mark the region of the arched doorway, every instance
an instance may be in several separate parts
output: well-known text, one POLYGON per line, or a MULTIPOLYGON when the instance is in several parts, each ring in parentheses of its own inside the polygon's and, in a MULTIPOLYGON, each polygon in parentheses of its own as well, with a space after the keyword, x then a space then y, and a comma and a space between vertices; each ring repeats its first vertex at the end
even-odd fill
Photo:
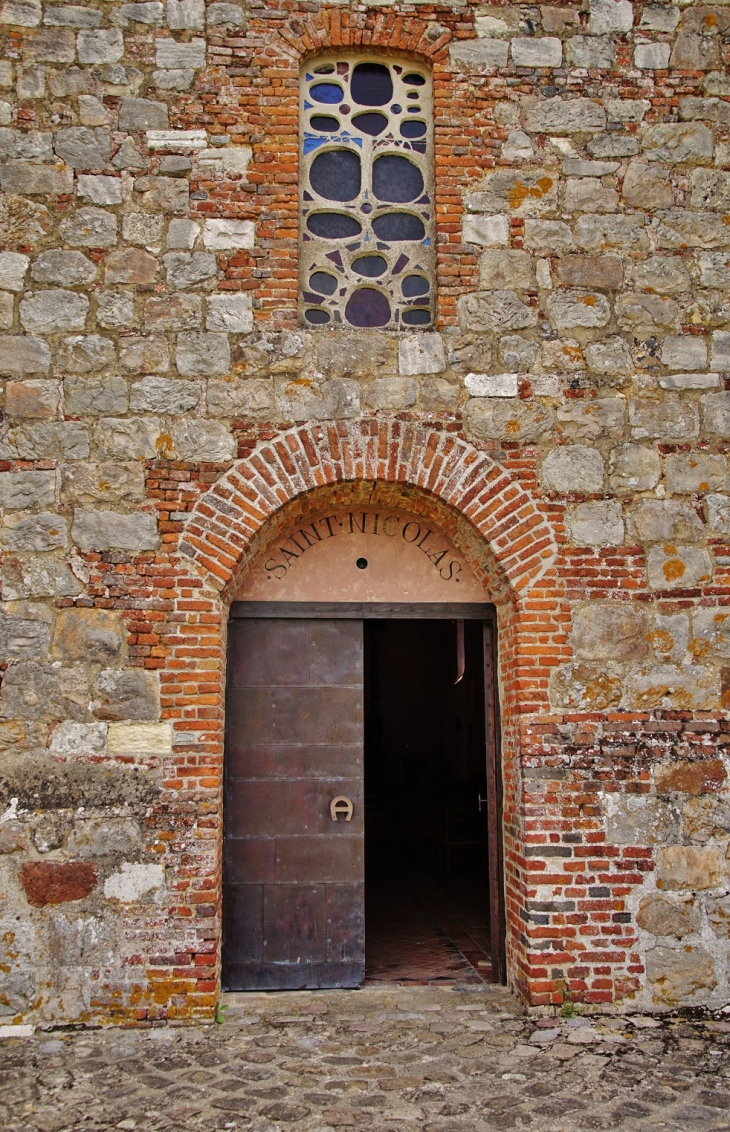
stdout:
POLYGON ((225 811, 223 986, 235 990, 360 986, 364 982, 411 982, 501 981, 504 973, 504 904, 501 859, 501 790, 495 608, 463 554, 433 518, 384 502, 318 506, 313 507, 264 545, 232 604, 229 627, 225 811))

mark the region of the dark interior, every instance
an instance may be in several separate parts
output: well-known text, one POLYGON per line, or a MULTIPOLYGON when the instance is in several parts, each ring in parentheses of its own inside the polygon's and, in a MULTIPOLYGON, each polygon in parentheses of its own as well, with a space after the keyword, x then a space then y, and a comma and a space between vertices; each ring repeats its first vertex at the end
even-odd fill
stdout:
POLYGON ((369 620, 364 622, 365 700, 365 744, 366 978, 373 982, 390 981, 409 983, 471 981, 489 977, 489 919, 486 806, 478 801, 486 797, 483 628, 480 621, 465 621, 465 675, 457 685, 457 626, 453 620, 418 620, 369 620))

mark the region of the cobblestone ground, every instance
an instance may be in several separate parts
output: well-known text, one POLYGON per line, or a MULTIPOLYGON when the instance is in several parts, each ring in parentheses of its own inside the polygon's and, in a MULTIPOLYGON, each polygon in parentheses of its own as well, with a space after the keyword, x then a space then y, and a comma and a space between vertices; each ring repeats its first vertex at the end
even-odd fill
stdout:
POLYGON ((349 1127, 375 1132, 475 1132, 479 1130, 531 1128, 540 1132, 572 1132, 579 1129, 709 1129, 730 1131, 730 1023, 714 1020, 585 1017, 557 1020, 527 1018, 515 1000, 501 988, 390 987, 355 991, 229 996, 223 1024, 192 1028, 37 1032, 32 1037, 0 1041, 0 1127, 6 1132, 118 1129, 283 1132, 349 1127))

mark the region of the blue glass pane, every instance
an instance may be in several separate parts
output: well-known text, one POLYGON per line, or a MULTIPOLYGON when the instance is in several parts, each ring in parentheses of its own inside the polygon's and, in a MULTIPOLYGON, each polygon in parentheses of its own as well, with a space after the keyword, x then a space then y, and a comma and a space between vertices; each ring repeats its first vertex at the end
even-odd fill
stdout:
POLYGON ((419 218, 408 213, 388 213, 377 217, 373 221, 373 228, 377 238, 386 241, 409 240, 422 240, 425 235, 425 227, 419 218))
POLYGON ((412 310, 403 312, 402 321, 405 325, 412 326, 417 326, 428 325, 431 321, 431 316, 429 310, 412 310))
POLYGON ((322 238, 337 239, 351 238, 361 233, 361 226, 355 218, 350 216, 336 213, 315 213, 308 218, 307 227, 311 233, 322 238))
POLYGON ((356 198, 360 192, 361 176, 360 159, 357 154, 349 150, 338 150, 323 152, 315 158, 310 169, 310 185, 319 195, 329 200, 347 202, 356 198))
MULTIPOLYGON (((337 119, 331 116, 319 115, 313 115, 310 120, 310 127, 319 132, 336 132, 339 127, 339 123, 337 119)), ((419 136, 417 135, 407 135, 410 136, 419 136)), ((406 124, 411 125, 411 123, 406 124)))
POLYGON ((402 137, 412 139, 424 136, 426 132, 426 123, 421 121, 416 121, 408 120, 401 123, 400 128, 400 133, 402 137))
POLYGON ((405 84, 413 86, 424 86, 426 81, 424 77, 415 73, 410 73, 404 76, 403 81, 405 84))
POLYGON ((345 310, 345 317, 351 325, 361 327, 380 327, 386 325, 390 320, 390 307, 386 296, 377 290, 370 288, 362 288, 352 293, 345 310))
POLYGON ((383 274, 387 268, 387 261, 381 256, 374 255, 358 257, 352 264, 352 268, 357 274, 371 278, 375 278, 383 274))
POLYGON ((374 111, 359 114, 352 119, 353 125, 362 132, 372 136, 377 136, 385 130, 388 124, 387 118, 381 113, 374 111))
MULTIPOLYGON (((337 279, 326 272, 320 271, 316 271, 310 278, 309 285, 312 290, 323 295, 333 295, 337 287, 337 279)), ((415 295, 422 292, 414 292, 415 295)))
POLYGON ((411 298, 419 296, 427 295, 429 291, 429 283, 425 278, 415 275, 410 275, 405 278, 402 283, 402 292, 405 298, 411 298))
POLYGON ((305 311, 305 318, 310 324, 319 325, 325 324, 330 321, 330 316, 327 311, 319 309, 305 311))
POLYGON ((424 181, 419 168, 405 157, 395 154, 387 154, 376 159, 373 164, 373 190, 377 198, 383 201, 403 203, 413 201, 424 192, 424 181))
POLYGON ((381 64, 368 62, 358 64, 354 69, 351 82, 351 97, 357 104, 365 106, 382 106, 387 104, 393 96, 393 86, 389 68, 381 64))
POLYGON ((337 104, 342 100, 343 94, 343 90, 339 85, 332 83, 319 83, 312 86, 309 92, 311 98, 315 101, 321 104, 337 104))

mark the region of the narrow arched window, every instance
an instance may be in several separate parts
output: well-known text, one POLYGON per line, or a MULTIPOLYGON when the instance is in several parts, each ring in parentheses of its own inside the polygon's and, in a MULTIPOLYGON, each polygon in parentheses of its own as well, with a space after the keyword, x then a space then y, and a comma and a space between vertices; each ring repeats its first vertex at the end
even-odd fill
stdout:
POLYGON ((435 225, 433 183, 432 79, 425 66, 401 58, 333 54, 312 59, 301 73, 300 280, 300 318, 305 326, 405 329, 432 326, 435 306, 435 225))

